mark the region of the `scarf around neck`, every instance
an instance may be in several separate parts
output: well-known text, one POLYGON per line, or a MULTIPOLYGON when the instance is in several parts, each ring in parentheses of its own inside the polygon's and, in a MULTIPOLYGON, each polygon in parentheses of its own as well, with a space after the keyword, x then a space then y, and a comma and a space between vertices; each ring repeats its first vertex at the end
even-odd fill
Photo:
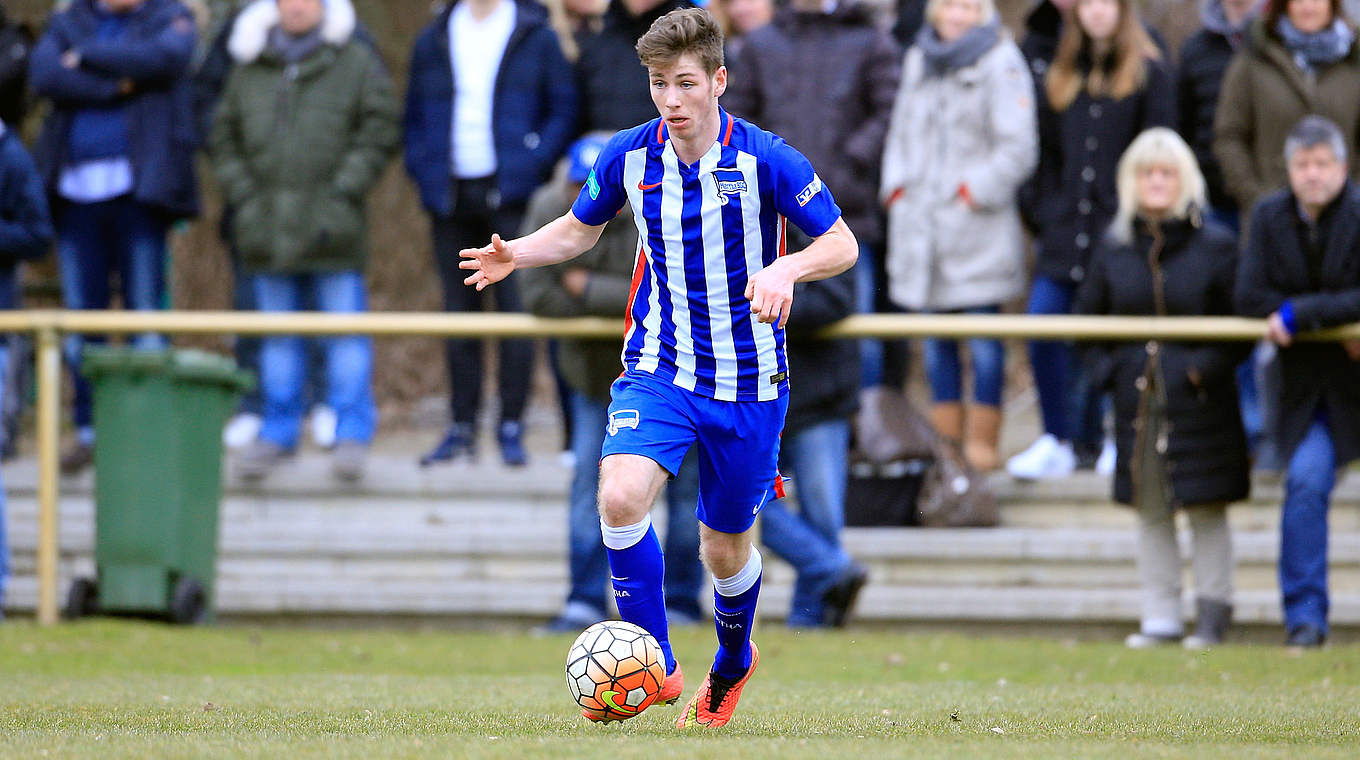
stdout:
POLYGON ((1286 16, 1281 16, 1276 26, 1276 30, 1285 46, 1299 66, 1307 72, 1340 61, 1348 55, 1354 41, 1354 32, 1346 22, 1339 18, 1335 19, 1330 26, 1318 32, 1312 33, 1305 33, 1297 29, 1286 16))
POLYGON ((296 36, 286 33, 279 25, 270 29, 268 39, 268 49, 275 54, 286 63, 296 63, 308 57, 322 47, 321 25, 314 29, 302 35, 296 36))
POLYGON ((973 64, 994 47, 1000 38, 1000 21, 994 18, 991 22, 973 28, 951 43, 942 41, 933 26, 927 24, 922 27, 916 38, 916 44, 923 54, 927 76, 938 77, 973 64))

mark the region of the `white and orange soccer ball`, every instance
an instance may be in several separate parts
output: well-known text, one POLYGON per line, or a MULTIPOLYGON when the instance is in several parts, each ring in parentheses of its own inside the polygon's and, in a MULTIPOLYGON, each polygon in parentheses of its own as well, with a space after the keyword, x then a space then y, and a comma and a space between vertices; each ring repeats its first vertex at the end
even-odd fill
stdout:
POLYGON ((566 679, 572 697, 588 717, 600 721, 619 721, 635 717, 656 701, 666 674, 662 651, 656 639, 639 626, 621 621, 604 621, 588 627, 574 642, 568 652, 566 663, 566 679))

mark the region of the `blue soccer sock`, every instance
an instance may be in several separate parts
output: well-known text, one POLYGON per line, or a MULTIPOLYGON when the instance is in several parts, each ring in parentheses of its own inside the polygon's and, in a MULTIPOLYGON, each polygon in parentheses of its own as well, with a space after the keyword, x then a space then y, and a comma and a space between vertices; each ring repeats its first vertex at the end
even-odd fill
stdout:
POLYGON ((762 559, 758 550, 752 546, 750 557, 746 565, 733 576, 723 579, 714 578, 715 622, 719 646, 712 670, 724 678, 736 681, 745 675, 751 664, 750 642, 762 575, 762 559))
POLYGON ((610 527, 601 522, 601 529, 609 560, 616 604, 623 619, 645 629, 658 641, 664 656, 667 675, 674 672, 676 663, 669 640, 663 585, 664 571, 664 559, 660 543, 652 524, 651 518, 648 514, 641 522, 628 526, 610 527))

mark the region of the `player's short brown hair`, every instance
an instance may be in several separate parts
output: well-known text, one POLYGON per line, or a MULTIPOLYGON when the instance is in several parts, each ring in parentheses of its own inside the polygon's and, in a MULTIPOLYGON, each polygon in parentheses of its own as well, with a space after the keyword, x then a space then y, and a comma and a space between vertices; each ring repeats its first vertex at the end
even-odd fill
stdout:
POLYGON ((719 25, 709 12, 700 8, 686 8, 672 11, 655 20, 649 29, 636 43, 636 50, 643 67, 669 66, 685 54, 693 54, 711 77, 724 64, 723 34, 719 25))

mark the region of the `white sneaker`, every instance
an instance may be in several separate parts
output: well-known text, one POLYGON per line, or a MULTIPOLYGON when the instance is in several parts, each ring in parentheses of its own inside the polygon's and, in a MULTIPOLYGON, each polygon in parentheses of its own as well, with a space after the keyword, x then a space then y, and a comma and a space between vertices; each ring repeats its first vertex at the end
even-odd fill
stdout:
POLYGON ((223 432, 223 442, 226 448, 233 451, 243 449, 256 441, 262 426, 262 419, 259 415, 251 413, 241 413, 232 417, 225 426, 223 432))
POLYGON ((1104 440, 1100 454, 1095 464, 1095 471, 1102 476, 1108 476, 1113 474, 1116 468, 1117 456, 1117 449, 1113 438, 1107 436, 1104 440))
POLYGON ((1139 632, 1129 634, 1124 641, 1126 647, 1132 649, 1147 649, 1176 644, 1179 640, 1179 636, 1175 635, 1152 635, 1139 632))
POLYGON ((329 449, 335 446, 336 440, 336 432, 338 421, 335 411, 327 405, 319 404, 312 408, 308 424, 309 434, 313 442, 322 449, 329 449))
POLYGON ((1070 442, 1061 442, 1050 434, 1044 434, 1024 451, 1012 457, 1007 461, 1006 468, 1013 478, 1024 480, 1036 480, 1066 477, 1076 469, 1076 458, 1070 442))

